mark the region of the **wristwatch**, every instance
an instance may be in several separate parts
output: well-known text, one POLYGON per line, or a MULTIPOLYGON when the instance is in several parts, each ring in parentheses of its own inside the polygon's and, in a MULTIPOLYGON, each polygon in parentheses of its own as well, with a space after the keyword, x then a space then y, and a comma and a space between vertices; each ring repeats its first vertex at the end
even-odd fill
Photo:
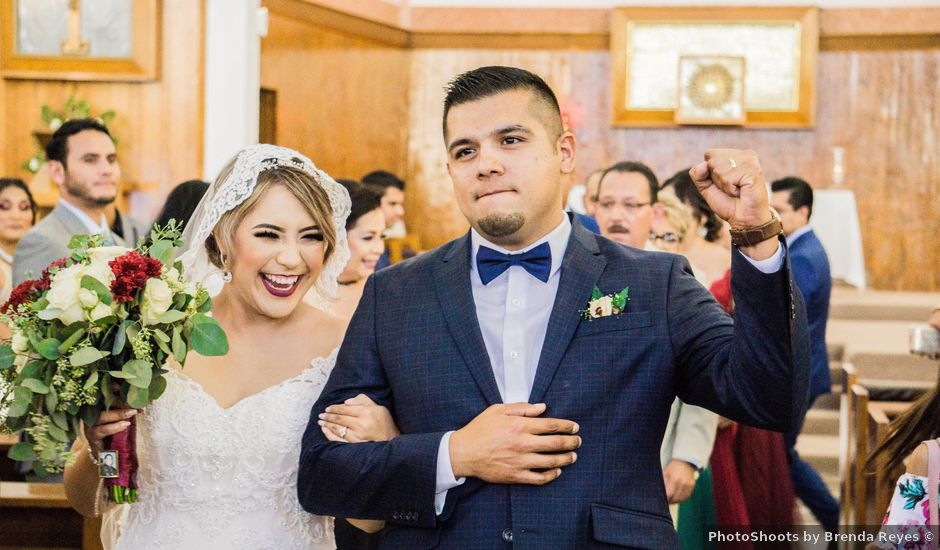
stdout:
POLYGON ((736 229, 731 227, 730 232, 732 245, 737 246, 753 246, 759 243, 782 234, 783 230, 782 224, 778 214, 775 210, 771 209, 772 219, 762 225, 750 228, 736 229))

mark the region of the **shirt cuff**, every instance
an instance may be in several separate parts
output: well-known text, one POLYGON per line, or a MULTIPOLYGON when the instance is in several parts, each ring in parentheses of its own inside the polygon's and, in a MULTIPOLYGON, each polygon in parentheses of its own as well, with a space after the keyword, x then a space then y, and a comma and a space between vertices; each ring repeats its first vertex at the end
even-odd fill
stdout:
POLYGON ((449 442, 451 435, 455 432, 451 431, 444 434, 440 442, 437 459, 435 494, 435 512, 438 516, 442 513, 446 499, 447 491, 464 483, 466 478, 455 479, 451 463, 449 451, 449 442))
POLYGON ((737 250, 737 253, 741 255, 758 270, 766 274, 770 274, 778 272, 782 268, 785 255, 785 247, 780 243, 776 252, 769 258, 762 260, 755 260, 737 250))

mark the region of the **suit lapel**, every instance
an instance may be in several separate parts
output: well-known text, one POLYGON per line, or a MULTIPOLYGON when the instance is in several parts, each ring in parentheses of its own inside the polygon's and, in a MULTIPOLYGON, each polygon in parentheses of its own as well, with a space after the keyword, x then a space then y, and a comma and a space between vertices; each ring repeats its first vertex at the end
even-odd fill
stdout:
POLYGON ((50 214, 56 217, 56 219, 67 229, 66 238, 66 242, 67 244, 72 235, 79 234, 87 234, 88 230, 80 219, 66 208, 59 205, 57 205, 50 214))
MULTIPOLYGON (((66 208, 57 205, 50 214, 55 216, 67 230, 65 243, 67 245, 73 235, 80 234, 88 234, 89 230, 81 220, 66 208)), ((125 246, 125 241, 119 236, 109 230, 109 234, 115 245, 121 246, 125 246)))
POLYGON ((446 322, 460 353, 479 387, 489 404, 496 404, 502 402, 480 328, 470 284, 470 239, 468 234, 454 243, 453 247, 444 256, 443 260, 434 272, 434 280, 436 289, 446 322))
POLYGON ((572 221, 572 232, 561 267, 561 278, 546 333, 529 402, 537 403, 542 400, 548 388, 581 319, 580 311, 585 308, 606 264, 606 260, 600 253, 595 236, 575 221, 572 221))

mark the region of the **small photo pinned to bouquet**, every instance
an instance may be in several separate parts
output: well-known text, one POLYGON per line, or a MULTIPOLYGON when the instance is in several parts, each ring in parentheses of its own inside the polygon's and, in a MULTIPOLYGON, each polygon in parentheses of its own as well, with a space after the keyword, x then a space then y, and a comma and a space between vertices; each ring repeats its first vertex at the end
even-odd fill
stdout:
POLYGON ((115 478, 119 477, 118 460, 118 451, 99 451, 99 478, 115 478))

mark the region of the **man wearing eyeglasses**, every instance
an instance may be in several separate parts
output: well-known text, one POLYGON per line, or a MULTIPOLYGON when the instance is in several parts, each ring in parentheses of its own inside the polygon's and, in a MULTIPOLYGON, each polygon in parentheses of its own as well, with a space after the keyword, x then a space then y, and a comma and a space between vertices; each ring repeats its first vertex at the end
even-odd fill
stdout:
POLYGON ((622 244, 642 249, 647 247, 652 221, 657 212, 662 210, 657 197, 659 185, 657 178, 650 168, 641 162, 625 161, 611 166, 604 171, 599 181, 594 214, 603 236, 622 244))
MULTIPOLYGON (((658 250, 659 239, 654 246, 650 239, 654 219, 665 217, 664 207, 658 200, 659 182, 650 168, 640 162, 624 161, 605 169, 599 181, 594 213, 604 237, 625 245, 650 250, 658 250)), ((661 449, 661 462, 666 493, 674 518, 678 516, 676 506, 690 497, 695 487, 698 471, 707 466, 712 451, 718 422, 717 414, 703 408, 686 404, 677 398, 672 405, 661 449)), ((661 236, 663 240, 668 240, 668 236, 661 236)), ((678 239, 673 232, 672 239, 678 239)))

